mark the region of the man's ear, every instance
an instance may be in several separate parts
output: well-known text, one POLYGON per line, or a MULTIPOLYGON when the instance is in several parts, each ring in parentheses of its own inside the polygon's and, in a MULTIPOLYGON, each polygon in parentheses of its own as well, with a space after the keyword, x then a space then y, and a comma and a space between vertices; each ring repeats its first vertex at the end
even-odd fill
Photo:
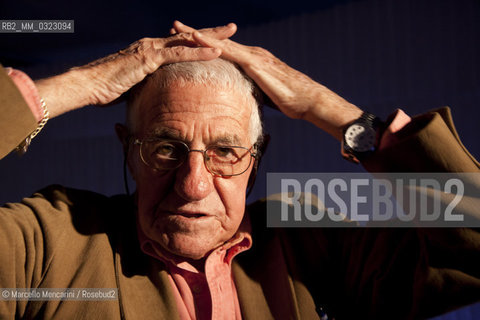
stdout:
POLYGON ((115 123, 115 129, 117 136, 122 144, 124 153, 127 153, 129 148, 129 136, 130 136, 128 128, 125 125, 117 123, 116 125, 115 123))
POLYGON ((127 166, 133 179, 135 180, 135 175, 129 160, 129 152, 130 140, 131 136, 127 127, 124 125, 118 123, 114 125, 117 136, 122 144, 123 148, 124 156, 123 171, 126 194, 128 195, 130 194, 128 185, 127 172, 127 166))
POLYGON ((251 192, 253 190, 253 186, 255 182, 258 171, 258 168, 260 164, 260 162, 267 149, 268 145, 270 141, 270 135, 268 134, 264 134, 262 140, 262 141, 258 147, 257 154, 254 161, 253 166, 247 185, 247 191, 246 195, 248 198, 248 196, 251 192))

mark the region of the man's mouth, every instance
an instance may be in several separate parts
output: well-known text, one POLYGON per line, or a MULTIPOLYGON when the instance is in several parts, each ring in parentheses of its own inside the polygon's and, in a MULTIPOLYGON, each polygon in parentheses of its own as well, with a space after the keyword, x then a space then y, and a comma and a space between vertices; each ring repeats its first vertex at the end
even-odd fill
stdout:
POLYGON ((181 211, 178 211, 174 212, 169 212, 169 214, 174 215, 179 215, 188 218, 196 218, 207 217, 207 214, 195 212, 187 212, 181 211))

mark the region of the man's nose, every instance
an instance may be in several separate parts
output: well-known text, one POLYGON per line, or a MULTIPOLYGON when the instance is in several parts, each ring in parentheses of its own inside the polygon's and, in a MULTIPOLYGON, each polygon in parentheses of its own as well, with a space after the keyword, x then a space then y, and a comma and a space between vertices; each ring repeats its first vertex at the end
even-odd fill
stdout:
POLYGON ((214 187, 212 174, 207 169, 204 163, 203 153, 199 151, 194 150, 188 154, 187 158, 177 171, 175 179, 175 190, 177 194, 187 201, 198 201, 204 198, 210 194, 214 187))

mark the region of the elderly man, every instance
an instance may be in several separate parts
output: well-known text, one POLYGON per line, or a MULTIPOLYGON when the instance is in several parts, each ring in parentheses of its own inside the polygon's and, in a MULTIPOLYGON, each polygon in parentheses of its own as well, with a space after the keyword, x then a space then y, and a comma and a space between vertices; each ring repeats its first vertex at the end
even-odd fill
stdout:
MULTIPOLYGON (((24 89, 29 80, 17 71, 8 71, 21 92, 2 73, 1 90, 9 95, 1 106, 6 115, 0 127, 4 136, 0 149, 5 154, 46 118, 45 106, 55 116, 87 104, 108 104, 142 80, 130 93, 127 126, 117 125, 116 130, 124 149, 128 167, 137 187, 134 196, 121 195, 109 198, 93 193, 56 186, 49 187, 18 204, 8 204, 0 210, 1 241, 0 287, 8 288, 118 288, 118 299, 105 301, 42 301, 0 300, 1 318, 204 319, 312 319, 325 317, 324 310, 338 319, 366 318, 373 319, 422 317, 478 300, 480 290, 478 252, 479 235, 472 230, 448 230, 441 236, 420 230, 270 229, 265 228, 265 200, 245 208, 246 190, 255 174, 262 142, 262 132, 254 81, 288 117, 306 119, 341 140, 343 129, 360 120, 368 123, 361 110, 301 73, 290 68, 263 49, 243 46, 227 39, 235 32, 235 25, 197 31, 176 21, 172 37, 164 39, 145 39, 116 54, 58 76, 34 83, 45 104, 39 104, 36 92, 24 89), (452 240, 466 257, 452 265, 452 240)), ((478 165, 461 146, 450 125, 448 111, 442 110, 411 121, 405 114, 397 113, 372 155, 345 148, 346 156, 361 160, 368 168, 399 170, 478 171, 478 165), (402 162, 402 152, 418 145, 423 146, 413 167, 402 162), (427 139, 439 134, 448 145, 448 151, 441 151, 427 139), (456 158, 442 157, 443 152, 456 152, 456 158)), ((21 145, 28 147, 29 139, 21 145)))

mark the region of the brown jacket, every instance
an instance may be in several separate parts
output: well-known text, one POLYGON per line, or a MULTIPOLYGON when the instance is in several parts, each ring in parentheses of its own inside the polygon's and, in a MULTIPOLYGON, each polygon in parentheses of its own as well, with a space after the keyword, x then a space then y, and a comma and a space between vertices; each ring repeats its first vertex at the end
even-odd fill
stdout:
MULTIPOLYGON (((247 319, 318 319, 318 309, 322 308, 337 319, 402 319, 428 316, 480 300, 480 235, 473 229, 286 229, 265 227, 265 200, 248 206, 253 228, 253 248, 235 258, 232 268, 243 317, 247 319)), ((176 319, 178 316, 164 264, 140 252, 136 235, 133 202, 126 196, 107 197, 90 192, 51 186, 18 203, 0 208, 0 288, 119 288, 119 299, 115 301, 0 301, 0 318, 73 319, 176 319)), ((478 164, 461 145, 455 132, 447 108, 416 118, 416 126, 393 148, 378 153, 364 163, 368 169, 378 171, 478 171, 478 164), (443 141, 441 148, 436 141, 443 141)), ((2 113, 1 136, 25 137, 31 129, 31 116, 17 93, 9 94, 8 79, 0 78, 0 92, 11 95, 0 108, 18 108, 18 112, 2 113), (12 126, 13 118, 26 118, 12 126)), ((6 153, 17 144, 18 138, 0 140, 0 152, 6 153)))

